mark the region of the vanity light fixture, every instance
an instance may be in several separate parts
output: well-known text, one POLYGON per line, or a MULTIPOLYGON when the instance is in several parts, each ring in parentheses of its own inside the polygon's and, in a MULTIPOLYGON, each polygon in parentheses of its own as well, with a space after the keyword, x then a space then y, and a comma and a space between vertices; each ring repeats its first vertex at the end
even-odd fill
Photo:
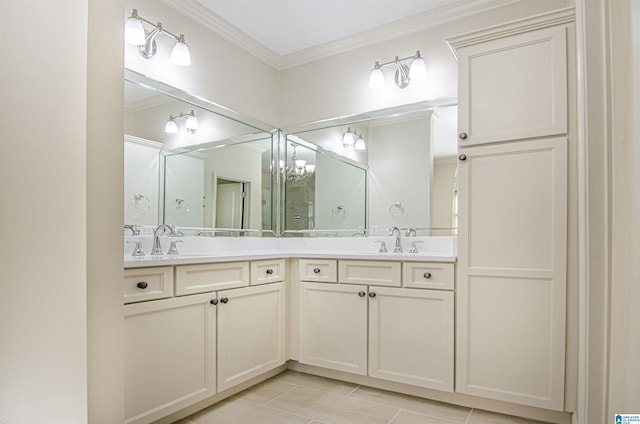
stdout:
POLYGON ((165 34, 173 38, 176 42, 172 50, 170 58, 171 62, 180 66, 187 66, 191 65, 190 53, 183 34, 177 36, 163 28, 162 24, 159 22, 155 24, 143 18, 138 15, 137 9, 133 9, 132 14, 126 21, 125 26, 125 42, 138 46, 138 50, 144 58, 149 59, 155 55, 157 50, 156 39, 158 34, 165 34), (144 23, 154 28, 147 33, 144 28, 143 23, 144 23))
POLYGON ((385 81, 382 69, 384 66, 391 65, 396 65, 395 82, 400 88, 406 88, 409 84, 410 80, 425 78, 427 75, 426 65, 418 50, 415 55, 403 58, 396 56, 394 60, 380 64, 380 63, 376 61, 369 78, 369 88, 385 88, 385 81), (412 60, 410 67, 402 63, 402 61, 408 60, 412 60))
POLYGON ((187 130, 190 134, 194 134, 198 130, 199 126, 199 122, 193 110, 187 114, 182 113, 176 116, 171 115, 165 125, 165 132, 170 134, 174 134, 178 132, 177 119, 186 119, 185 126, 187 130))
POLYGON ((357 133, 358 132, 352 131, 349 126, 347 130, 344 134, 342 140, 343 148, 346 149, 352 147, 356 150, 366 150, 366 145, 362 135, 357 133))

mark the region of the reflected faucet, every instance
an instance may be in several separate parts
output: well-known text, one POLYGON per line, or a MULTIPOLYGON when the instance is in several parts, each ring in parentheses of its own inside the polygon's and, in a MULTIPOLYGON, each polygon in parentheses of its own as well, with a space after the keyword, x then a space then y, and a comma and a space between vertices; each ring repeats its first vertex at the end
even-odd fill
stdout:
POLYGON ((409 237, 416 237, 417 235, 416 229, 414 228, 409 228, 406 233, 406 236, 409 237))
POLYGON ((125 233, 128 229, 130 231, 132 236, 139 236, 140 234, 140 227, 137 225, 132 225, 126 224, 128 225, 124 225, 124 229, 125 233))
POLYGON ((175 226, 167 224, 162 224, 157 227, 154 231, 154 241, 153 248, 150 255, 163 255, 163 252, 160 241, 160 237, 168 230, 170 235, 175 235, 176 233, 175 226))
POLYGON ((394 236, 395 236, 394 254, 395 253, 402 253, 401 241, 400 240, 401 235, 400 230, 396 227, 392 227, 390 230, 389 235, 394 236))

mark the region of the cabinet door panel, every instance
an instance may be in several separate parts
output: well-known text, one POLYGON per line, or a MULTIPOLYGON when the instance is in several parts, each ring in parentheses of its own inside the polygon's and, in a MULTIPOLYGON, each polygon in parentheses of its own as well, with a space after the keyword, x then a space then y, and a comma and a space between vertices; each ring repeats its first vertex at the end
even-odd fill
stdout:
POLYGON ((125 423, 148 423, 215 394, 216 333, 216 311, 214 306, 209 303, 213 295, 207 294, 135 304, 125 306, 125 423))
POLYGON ((218 292, 218 299, 228 299, 227 303, 219 302, 218 307, 218 391, 223 391, 285 363, 285 294, 284 283, 275 283, 246 288, 218 292))
POLYGON ((557 138, 464 149, 467 159, 459 166, 459 254, 457 270, 457 354, 456 391, 463 393, 562 411, 564 399, 565 327, 566 300, 567 176, 566 138, 557 138))
POLYGON ((366 375, 367 345, 367 286, 315 283, 302 282, 300 291, 299 344, 300 348, 299 361, 303 363, 362 375, 366 375))
POLYGON ((453 391, 454 361, 454 321, 453 292, 430 290, 399 289, 372 287, 371 291, 376 293, 376 297, 370 298, 369 311, 369 375, 373 377, 440 390, 453 391))
POLYGON ((459 106, 459 131, 467 134, 466 138, 459 140, 460 146, 563 134, 567 132, 566 31, 564 27, 554 27, 520 34, 458 49, 459 65, 459 96, 461 100, 459 106))

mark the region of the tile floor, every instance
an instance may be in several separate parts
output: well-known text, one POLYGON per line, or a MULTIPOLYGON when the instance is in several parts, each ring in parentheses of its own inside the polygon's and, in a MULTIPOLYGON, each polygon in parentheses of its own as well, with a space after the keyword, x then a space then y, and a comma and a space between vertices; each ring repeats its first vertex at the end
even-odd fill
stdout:
POLYGON ((287 371, 219 403, 173 424, 542 424, 535 421, 509 416, 413 397, 353 384, 291 371, 287 371))

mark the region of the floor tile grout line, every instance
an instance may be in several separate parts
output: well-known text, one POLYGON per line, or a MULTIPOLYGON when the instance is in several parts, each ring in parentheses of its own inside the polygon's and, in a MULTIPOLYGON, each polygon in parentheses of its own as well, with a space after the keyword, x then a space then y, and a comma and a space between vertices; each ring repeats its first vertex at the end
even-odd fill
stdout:
POLYGON ((311 417, 306 416, 298 414, 282 409, 277 408, 268 404, 271 402, 281 396, 295 389, 296 386, 290 388, 286 391, 280 394, 264 404, 262 404, 244 399, 238 398, 238 400, 262 406, 271 410, 286 414, 292 416, 305 419, 310 420, 309 423, 314 422, 312 421, 316 420, 311 417))
POLYGON ((362 388, 362 385, 357 385, 355 388, 348 393, 343 396, 347 397, 351 397, 351 393, 352 394, 357 391, 361 386, 362 388))
POLYGON ((471 420, 471 416, 475 408, 471 408, 468 415, 466 420, 465 423, 465 424, 469 424, 470 420, 471 420))
POLYGON ((392 424, 395 419, 402 411, 402 409, 398 409, 398 410, 391 418, 387 423, 388 424, 392 424))

